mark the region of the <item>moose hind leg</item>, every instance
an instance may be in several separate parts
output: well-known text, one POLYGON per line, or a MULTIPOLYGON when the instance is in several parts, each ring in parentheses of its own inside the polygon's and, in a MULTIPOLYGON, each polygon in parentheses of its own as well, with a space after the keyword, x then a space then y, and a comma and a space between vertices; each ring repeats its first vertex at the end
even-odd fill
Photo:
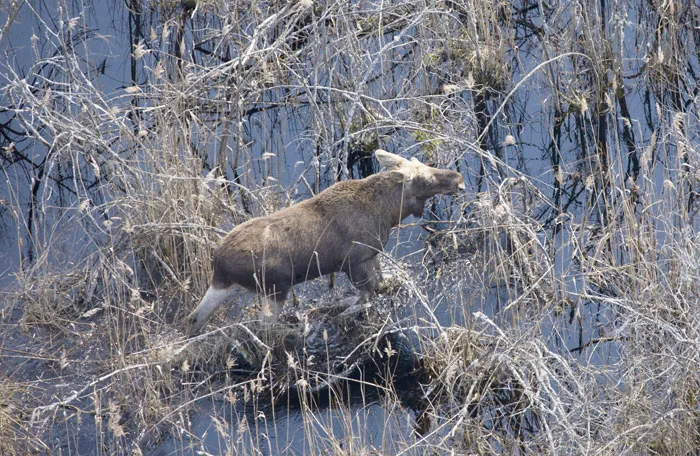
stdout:
POLYGON ((187 332, 190 335, 198 334, 206 323, 213 312, 222 304, 226 301, 235 293, 236 286, 221 289, 210 286, 199 304, 185 319, 187 332))
POLYGON ((259 317, 262 322, 277 322, 289 290, 288 288, 277 291, 276 286, 275 288, 264 295, 258 294, 261 306, 259 317))

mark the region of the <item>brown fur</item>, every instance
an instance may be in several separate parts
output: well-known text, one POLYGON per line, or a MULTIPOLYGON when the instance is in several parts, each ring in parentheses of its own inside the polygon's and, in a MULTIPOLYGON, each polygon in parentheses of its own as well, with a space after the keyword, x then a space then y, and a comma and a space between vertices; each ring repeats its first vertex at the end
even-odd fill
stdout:
POLYGON ((220 290, 230 289, 236 285, 258 292, 277 303, 276 313, 293 285, 333 272, 344 271, 360 291, 364 300, 368 299, 376 289, 381 279, 377 255, 387 241, 391 229, 409 215, 421 216, 427 198, 439 193, 455 193, 464 187, 462 176, 453 171, 435 169, 383 152, 383 163, 389 163, 394 169, 360 180, 340 182, 311 198, 267 216, 252 219, 234 228, 222 241, 214 252, 214 273, 210 289, 200 305, 189 317, 193 332, 198 331, 210 314, 225 297, 220 290))

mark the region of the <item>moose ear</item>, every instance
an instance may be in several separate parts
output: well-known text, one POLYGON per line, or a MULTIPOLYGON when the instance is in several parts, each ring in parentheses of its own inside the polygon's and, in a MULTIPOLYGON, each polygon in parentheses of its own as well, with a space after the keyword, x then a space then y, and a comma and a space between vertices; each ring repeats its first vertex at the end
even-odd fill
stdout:
POLYGON ((407 160, 399 156, 380 149, 375 151, 375 156, 379 163, 388 170, 392 170, 397 168, 401 166, 407 160))
POLYGON ((388 172, 390 178, 393 182, 398 183, 402 183, 406 180, 406 176, 403 172, 394 170, 388 172))

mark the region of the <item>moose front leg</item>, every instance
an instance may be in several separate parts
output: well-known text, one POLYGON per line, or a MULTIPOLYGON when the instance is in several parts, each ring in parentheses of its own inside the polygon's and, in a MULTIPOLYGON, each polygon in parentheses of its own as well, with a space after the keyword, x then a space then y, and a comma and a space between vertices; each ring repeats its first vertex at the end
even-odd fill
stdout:
POLYGON ((360 302, 367 302, 377 293, 382 282, 382 275, 379 260, 379 256, 375 255, 374 257, 361 263, 350 266, 346 272, 355 287, 360 291, 360 302))

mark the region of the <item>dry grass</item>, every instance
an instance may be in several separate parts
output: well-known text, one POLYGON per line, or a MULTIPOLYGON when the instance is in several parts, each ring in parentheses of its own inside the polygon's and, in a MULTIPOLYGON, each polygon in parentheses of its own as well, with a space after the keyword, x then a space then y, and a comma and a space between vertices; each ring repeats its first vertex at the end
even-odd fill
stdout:
POLYGON ((27 415, 28 411, 23 404, 22 397, 26 397, 28 393, 25 386, 4 378, 0 380, 0 454, 20 454, 26 451, 37 452, 46 451, 49 447, 31 433, 27 424, 27 415))
MULTIPOLYGON (((128 16, 141 37, 124 52, 133 79, 122 88, 105 89, 88 14, 68 4, 51 21, 39 10, 23 10, 39 27, 27 46, 34 63, 24 70, 11 59, 1 64, 2 188, 0 203, 3 235, 22 256, 0 317, 0 453, 145 454, 156 451, 244 454, 562 454, 694 454, 700 446, 700 249, 697 214, 700 158, 694 88, 698 69, 698 6, 676 2, 565 2, 474 0, 382 3, 199 1, 195 11, 177 2, 143 2, 143 14, 128 16), (428 235, 410 224, 401 228, 382 262, 393 275, 393 291, 377 299, 371 312, 354 314, 341 329, 332 314, 349 290, 343 280, 330 292, 323 279, 297 288, 302 306, 288 310, 284 326, 265 332, 249 319, 251 309, 238 309, 216 318, 210 334, 186 341, 177 324, 196 304, 208 285, 212 247, 233 224, 280 208, 369 168, 366 158, 378 146, 461 170, 467 181, 468 195, 431 202, 421 225, 431 227, 428 235)), ((9 27, 17 27, 17 3, 5 7, 9 27)))

